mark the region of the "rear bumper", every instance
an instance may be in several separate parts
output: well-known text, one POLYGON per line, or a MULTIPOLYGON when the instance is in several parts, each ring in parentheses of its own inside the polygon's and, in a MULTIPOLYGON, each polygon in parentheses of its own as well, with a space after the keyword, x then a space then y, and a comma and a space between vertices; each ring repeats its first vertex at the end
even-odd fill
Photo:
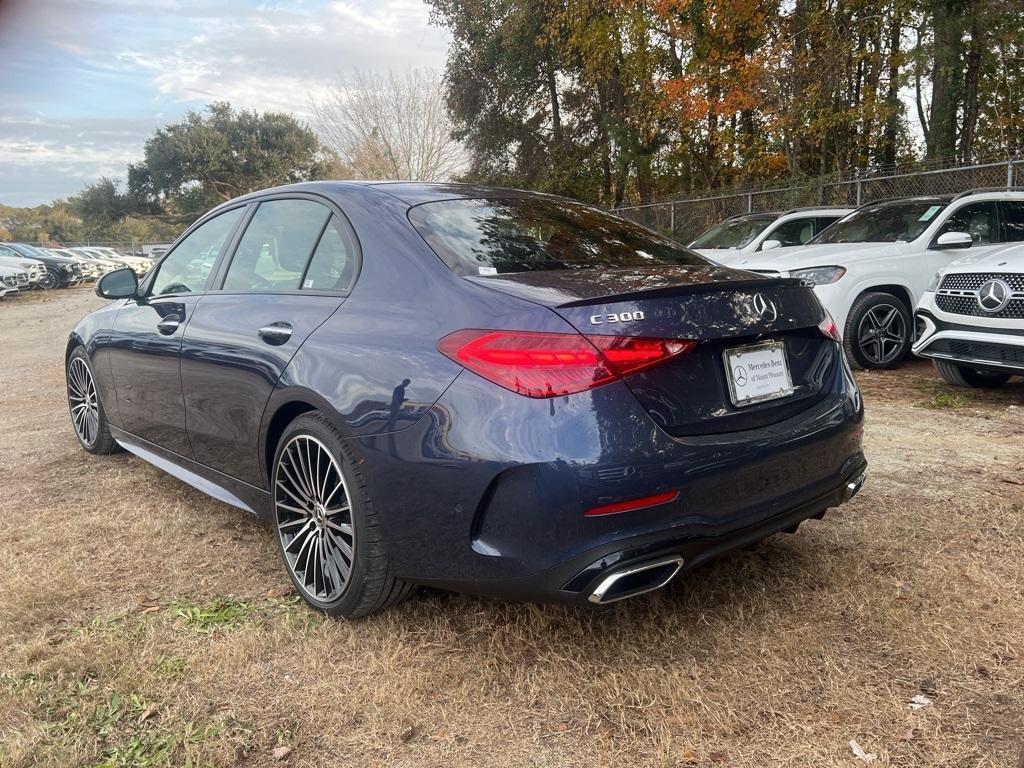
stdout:
POLYGON ((823 399, 790 418, 760 428, 721 434, 672 437, 658 427, 622 382, 567 397, 538 401, 500 390, 472 374, 464 373, 416 425, 400 432, 354 439, 397 575, 409 581, 460 591, 530 600, 587 601, 588 578, 597 579, 611 567, 663 554, 681 553, 686 570, 717 553, 784 529, 840 503, 847 484, 863 474, 865 462, 861 449, 863 406, 846 364, 836 364, 823 399), (659 505, 616 514, 586 515, 592 508, 671 492, 679 495, 659 505), (594 563, 608 561, 594 573, 594 563))
POLYGON ((543 573, 516 579, 466 581, 462 580, 432 580, 421 583, 443 589, 515 600, 576 604, 603 604, 636 596, 664 586, 678 575, 683 574, 720 555, 750 545, 780 532, 795 533, 798 526, 806 520, 823 518, 827 510, 849 501, 861 488, 866 477, 867 460, 860 454, 848 462, 841 481, 814 496, 781 511, 761 517, 753 510, 719 526, 696 525, 628 539, 592 549, 543 573), (616 575, 624 573, 636 580, 638 570, 650 567, 651 580, 637 580, 616 593, 616 583, 608 584, 616 575), (674 565, 671 572, 660 568, 670 563, 674 565))

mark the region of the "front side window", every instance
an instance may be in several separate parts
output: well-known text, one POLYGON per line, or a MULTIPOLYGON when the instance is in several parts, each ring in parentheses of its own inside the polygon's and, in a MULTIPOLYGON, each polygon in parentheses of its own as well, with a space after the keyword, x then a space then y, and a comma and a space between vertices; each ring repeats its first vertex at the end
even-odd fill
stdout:
POLYGON ((995 202, 979 202, 965 205, 951 213, 940 229, 938 235, 950 232, 962 232, 971 234, 974 246, 991 244, 998 241, 997 232, 997 207, 995 202))
POLYGON ((233 257, 223 285, 224 291, 261 291, 298 290, 303 273, 331 212, 327 207, 311 200, 297 199, 263 201, 246 228, 233 257))
POLYGON ((804 245, 815 235, 813 219, 805 218, 803 219, 792 219, 781 224, 769 233, 765 240, 779 240, 783 247, 804 245))
POLYGON ((223 213, 206 222, 192 232, 172 250, 160 264, 149 290, 149 295, 192 293, 200 291, 204 288, 214 263, 240 220, 244 210, 244 206, 223 213))
POLYGON ((1020 242, 1024 241, 1024 201, 1015 201, 1011 200, 1002 202, 1003 218, 1003 242, 1020 242))
POLYGON ((752 242, 755 238, 776 220, 777 215, 757 215, 731 218, 706 231, 689 244, 691 248, 723 249, 740 249, 752 242))
POLYGON ((922 234, 948 204, 944 201, 932 200, 915 200, 867 205, 829 227, 813 240, 813 244, 877 242, 881 243, 910 242, 922 234))
POLYGON ((674 242, 627 221, 586 206, 561 200, 533 198, 449 199, 418 205, 409 212, 409 220, 434 251, 450 269, 461 275, 491 275, 531 271, 666 265, 708 265, 706 259, 674 242))

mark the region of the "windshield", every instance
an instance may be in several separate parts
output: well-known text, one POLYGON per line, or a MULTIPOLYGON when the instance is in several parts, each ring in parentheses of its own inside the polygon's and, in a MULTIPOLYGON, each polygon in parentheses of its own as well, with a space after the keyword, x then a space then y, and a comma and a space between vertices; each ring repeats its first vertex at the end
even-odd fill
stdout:
POLYGON ((871 205, 862 208, 824 230, 819 236, 811 240, 812 244, 830 243, 895 242, 909 242, 921 235, 940 211, 946 207, 946 202, 928 201, 909 201, 871 205))
POLYGON ((706 260, 676 243, 625 220, 617 218, 590 207, 562 200, 530 198, 505 199, 458 199, 421 204, 409 210, 410 221, 440 258, 456 273, 462 275, 489 275, 520 272, 612 267, 675 265, 707 265, 706 260))
POLYGON ((729 219, 708 230, 696 238, 689 246, 693 248, 724 249, 743 248, 751 242, 771 224, 777 219, 777 215, 747 216, 729 219))

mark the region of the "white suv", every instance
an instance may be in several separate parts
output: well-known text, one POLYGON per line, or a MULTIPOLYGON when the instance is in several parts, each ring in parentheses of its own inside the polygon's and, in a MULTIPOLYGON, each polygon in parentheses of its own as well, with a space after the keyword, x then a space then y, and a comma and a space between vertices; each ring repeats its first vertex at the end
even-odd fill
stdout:
POLYGON ((717 261, 776 248, 803 245, 830 225, 852 212, 852 208, 819 207, 794 209, 781 213, 776 212, 743 214, 731 217, 704 232, 689 244, 690 248, 707 257, 717 261))
POLYGON ((816 293, 841 330, 848 356, 853 364, 863 368, 889 368, 897 366, 909 352, 913 337, 912 311, 935 272, 965 254, 981 257, 999 248, 1006 242, 1024 240, 1024 191, 974 190, 955 196, 909 198, 866 204, 835 224, 805 246, 764 251, 753 255, 715 259, 725 265, 761 273, 801 278, 814 283, 816 293))
MULTIPOLYGON (((918 305, 916 316, 918 337, 913 347, 914 354, 932 359, 937 370, 944 380, 955 385, 981 387, 1000 387, 1013 375, 1024 375, 1024 243, 999 248, 993 252, 957 260, 937 273, 918 305)), ((1018 224, 1024 226, 1024 216, 1018 224)))

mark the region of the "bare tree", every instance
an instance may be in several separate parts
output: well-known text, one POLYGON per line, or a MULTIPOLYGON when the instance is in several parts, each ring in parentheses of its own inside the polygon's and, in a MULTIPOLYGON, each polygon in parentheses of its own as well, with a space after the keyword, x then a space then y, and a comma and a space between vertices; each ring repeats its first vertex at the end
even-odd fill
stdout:
POLYGON ((310 99, 313 122, 323 142, 338 154, 343 164, 357 177, 369 179, 400 179, 434 181, 448 180, 462 169, 465 163, 463 148, 451 135, 452 126, 447 110, 441 77, 435 71, 410 70, 399 76, 390 71, 385 75, 360 69, 339 77, 322 98, 310 99))

